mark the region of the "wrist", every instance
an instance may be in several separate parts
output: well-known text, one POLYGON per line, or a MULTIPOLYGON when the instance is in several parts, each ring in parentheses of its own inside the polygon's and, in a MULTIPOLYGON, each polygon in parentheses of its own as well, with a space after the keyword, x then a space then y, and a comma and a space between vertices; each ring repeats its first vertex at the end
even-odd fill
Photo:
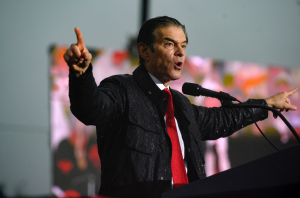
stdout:
POLYGON ((88 67, 84 70, 84 73, 77 73, 77 71, 75 71, 70 68, 70 74, 71 72, 73 76, 79 79, 85 79, 89 77, 92 73, 92 64, 90 63, 88 67))
POLYGON ((273 102, 271 98, 269 98, 265 99, 265 100, 267 104, 267 106, 272 107, 273 107, 273 102))
POLYGON ((80 71, 79 71, 75 69, 71 66, 70 68, 69 66, 70 70, 70 74, 71 74, 75 77, 77 78, 84 79, 91 71, 92 64, 91 63, 85 68, 84 68, 80 71))

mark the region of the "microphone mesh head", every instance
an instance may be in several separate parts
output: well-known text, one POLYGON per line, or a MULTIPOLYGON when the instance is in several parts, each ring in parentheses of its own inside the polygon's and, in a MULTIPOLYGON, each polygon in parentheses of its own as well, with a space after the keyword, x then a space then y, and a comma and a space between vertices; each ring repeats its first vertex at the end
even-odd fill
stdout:
POLYGON ((198 94, 199 85, 192 83, 184 83, 182 87, 182 92, 185 94, 193 96, 198 96, 197 92, 198 94))

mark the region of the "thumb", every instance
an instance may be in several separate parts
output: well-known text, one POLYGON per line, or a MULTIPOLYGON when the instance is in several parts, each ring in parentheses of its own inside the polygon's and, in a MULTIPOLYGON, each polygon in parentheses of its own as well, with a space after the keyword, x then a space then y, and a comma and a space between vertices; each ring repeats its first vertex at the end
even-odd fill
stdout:
POLYGON ((77 46, 79 47, 80 51, 83 51, 85 47, 85 44, 84 43, 82 34, 79 28, 78 27, 74 27, 76 28, 74 29, 77 37, 77 46))

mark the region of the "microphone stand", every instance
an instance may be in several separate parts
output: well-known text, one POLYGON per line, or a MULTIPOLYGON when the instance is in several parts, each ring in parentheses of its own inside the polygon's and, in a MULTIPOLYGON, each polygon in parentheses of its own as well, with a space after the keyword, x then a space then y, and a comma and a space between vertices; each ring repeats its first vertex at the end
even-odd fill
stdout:
POLYGON ((296 131, 295 130, 282 114, 277 110, 273 108, 266 106, 262 105, 244 104, 233 104, 232 101, 224 100, 222 101, 220 100, 223 107, 227 107, 242 108, 259 108, 266 109, 270 111, 272 111, 274 119, 275 118, 277 118, 279 116, 291 131, 299 143, 300 145, 300 138, 296 131))

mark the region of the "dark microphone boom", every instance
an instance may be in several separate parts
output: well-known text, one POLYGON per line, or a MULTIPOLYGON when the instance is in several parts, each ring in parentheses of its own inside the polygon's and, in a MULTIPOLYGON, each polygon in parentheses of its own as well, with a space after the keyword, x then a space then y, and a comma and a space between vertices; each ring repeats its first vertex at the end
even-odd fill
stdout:
POLYGON ((223 92, 218 92, 203 88, 203 87, 197 84, 191 83, 184 83, 182 87, 182 92, 185 94, 195 96, 203 96, 216 98, 220 100, 226 100, 233 101, 237 101, 237 99, 231 96, 227 93, 223 92))

